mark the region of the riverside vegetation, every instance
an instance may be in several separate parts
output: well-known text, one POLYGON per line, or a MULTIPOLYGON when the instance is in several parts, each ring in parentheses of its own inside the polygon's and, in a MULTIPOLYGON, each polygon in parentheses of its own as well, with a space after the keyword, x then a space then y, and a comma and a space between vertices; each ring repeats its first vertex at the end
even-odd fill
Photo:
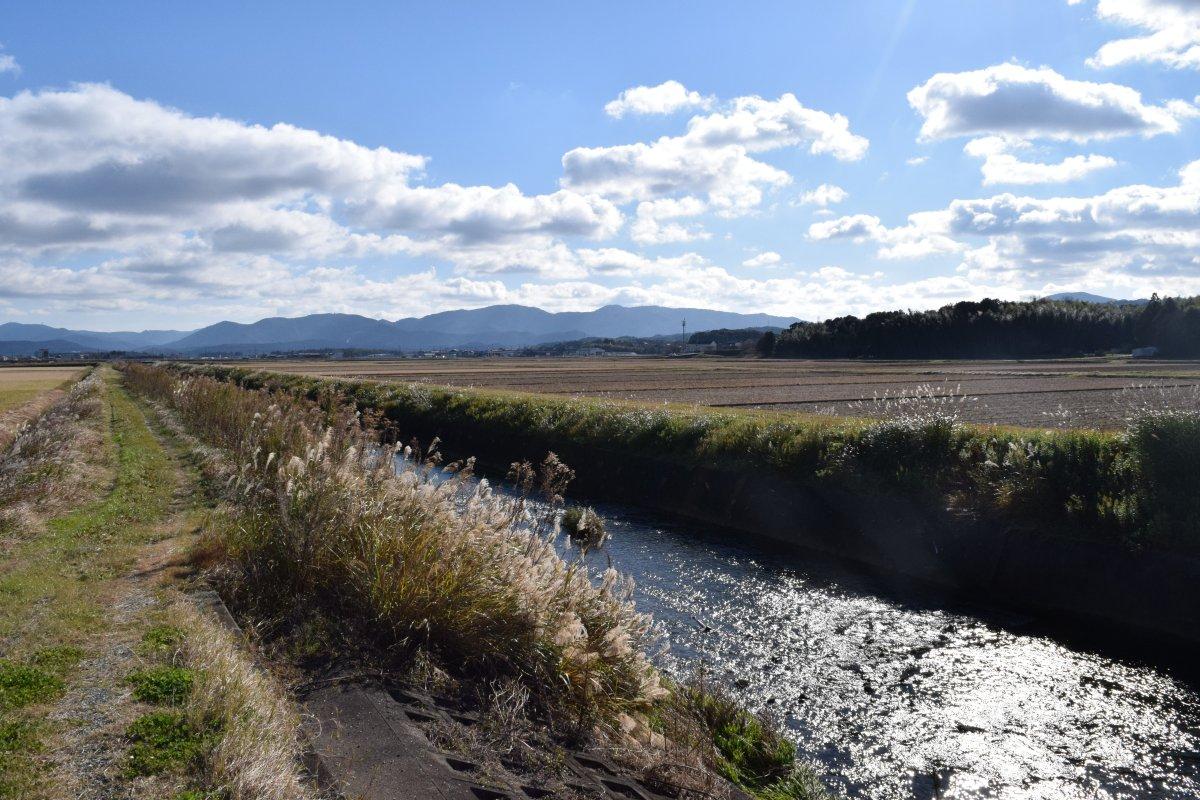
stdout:
POLYGON ((481 449, 493 442, 518 439, 543 452, 573 446, 604 452, 647 456, 682 465, 711 464, 742 470, 766 470, 802 485, 906 496, 936 515, 948 507, 973 516, 1019 526, 1049 536, 1068 536, 1123 546, 1200 553, 1200 499, 1195 476, 1200 473, 1200 410, 1169 405, 1131 409, 1124 431, 1057 430, 965 425, 956 420, 952 406, 918 406, 890 418, 875 420, 675 406, 349 380, 333 380, 212 366, 180 368, 192 374, 207 374, 250 388, 265 388, 279 394, 317 398, 334 392, 404 430, 452 431, 456 439, 481 449))
MULTIPOLYGON (((551 456, 538 466, 515 464, 512 479, 524 492, 541 494, 551 514, 533 514, 527 504, 494 495, 486 481, 467 483, 471 461, 442 466, 436 454, 380 442, 376 417, 361 414, 334 391, 318 391, 312 397, 240 387, 234 383, 153 366, 126 364, 125 381, 137 393, 162 405, 204 450, 207 478, 229 505, 229 515, 197 551, 224 595, 286 657, 299 662, 353 660, 376 671, 456 686, 488 708, 502 707, 509 739, 532 722, 552 735, 542 746, 564 741, 598 744, 658 788, 681 797, 708 796, 718 775, 765 799, 828 797, 811 770, 795 762, 795 749, 770 720, 744 710, 730 694, 699 676, 671 681, 650 662, 659 639, 651 619, 633 607, 631 584, 611 568, 594 580, 582 558, 572 558, 555 543, 563 491, 571 471, 551 456)), ((593 547, 603 541, 588 511, 572 524, 593 547)))

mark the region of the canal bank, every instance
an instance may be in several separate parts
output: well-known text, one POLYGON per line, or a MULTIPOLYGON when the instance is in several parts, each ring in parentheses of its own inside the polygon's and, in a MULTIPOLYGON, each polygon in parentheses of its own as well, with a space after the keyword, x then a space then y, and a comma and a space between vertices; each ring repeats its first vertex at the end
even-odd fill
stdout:
POLYGON ((1177 435, 1167 447, 1141 452, 1125 439, 1089 432, 1053 433, 947 426, 936 421, 911 425, 825 424, 799 418, 724 414, 347 380, 338 381, 207 366, 199 371, 246 385, 301 393, 314 398, 336 394, 350 399, 398 438, 429 443, 436 437, 450 458, 473 456, 496 473, 515 460, 539 461, 552 450, 575 470, 577 496, 644 507, 682 519, 857 561, 881 572, 946 587, 967 598, 1033 612, 1061 624, 1083 624, 1118 639, 1136 631, 1191 650, 1200 647, 1200 559, 1193 545, 1200 522, 1189 510, 1200 492, 1189 491, 1188 465, 1200 458, 1189 438, 1177 435))

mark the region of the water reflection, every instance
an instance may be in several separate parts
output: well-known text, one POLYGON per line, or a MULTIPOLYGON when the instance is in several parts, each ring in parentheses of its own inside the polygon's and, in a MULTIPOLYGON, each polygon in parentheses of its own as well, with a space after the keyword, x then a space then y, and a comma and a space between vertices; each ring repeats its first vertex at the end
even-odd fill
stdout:
POLYGON ((598 571, 611 563, 637 581, 638 604, 663 624, 671 646, 662 666, 673 671, 698 662, 737 683, 753 706, 779 713, 802 751, 818 763, 832 786, 849 797, 882 800, 941 798, 1002 798, 1006 800, 1092 800, 1096 798, 1161 798, 1172 800, 1200 797, 1200 697, 1195 686, 1154 667, 1118 660, 1064 644, 1049 636, 1016 632, 989 614, 948 610, 938 596, 919 590, 882 592, 872 579, 839 562, 816 555, 771 556, 754 543, 738 543, 736 534, 698 530, 628 508, 597 506, 613 536, 605 552, 588 556, 598 571))
POLYGON ((614 536, 608 548, 615 566, 637 579, 640 605, 666 625, 671 647, 667 667, 699 659, 743 685, 753 704, 781 713, 802 749, 822 764, 835 786, 854 798, 907 798, 1197 798, 1200 793, 1200 701, 1195 688, 1154 669, 1072 649, 1045 636, 1016 634, 976 616, 929 607, 930 597, 881 595, 871 581, 839 563, 814 556, 780 559, 729 543, 730 535, 702 534, 624 509, 600 507, 614 536))

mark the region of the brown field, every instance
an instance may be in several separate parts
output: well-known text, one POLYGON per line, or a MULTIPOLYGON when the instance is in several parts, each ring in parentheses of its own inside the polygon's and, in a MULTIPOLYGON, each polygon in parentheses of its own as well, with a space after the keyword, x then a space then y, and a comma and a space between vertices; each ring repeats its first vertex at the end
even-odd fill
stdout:
POLYGON ((83 368, 77 366, 67 367, 0 367, 0 447, 7 445, 18 427, 38 414, 63 392, 59 389, 83 374, 83 368))
MULTIPOLYGON (((1042 427, 1119 428, 1134 407, 1196 405, 1200 396, 1200 362, 1135 361, 1125 358, 1098 358, 1043 361, 799 361, 702 357, 676 359, 664 358, 430 359, 426 360, 257 362, 249 366, 276 371, 325 376, 511 390, 570 396, 578 395, 649 401, 875 417, 895 409, 896 403, 882 403, 873 399, 916 393, 952 397, 962 419, 970 422, 1042 427)), ((933 401, 919 401, 917 407, 927 406, 933 401)))

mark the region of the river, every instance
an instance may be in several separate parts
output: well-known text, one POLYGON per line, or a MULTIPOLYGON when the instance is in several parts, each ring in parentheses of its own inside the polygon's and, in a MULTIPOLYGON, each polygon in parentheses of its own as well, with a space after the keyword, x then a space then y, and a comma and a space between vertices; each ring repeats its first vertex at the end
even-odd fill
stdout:
POLYGON ((604 549, 587 556, 597 574, 611 564, 635 580, 637 605, 661 623, 669 646, 660 666, 677 675, 698 665, 733 686, 751 707, 779 716, 804 758, 812 762, 831 788, 852 799, 909 800, 996 798, 1003 800, 1095 800, 1099 798, 1200 799, 1200 683, 1175 675, 1166 667, 1108 654, 1038 630, 1032 621, 994 608, 963 609, 934 589, 884 582, 845 562, 812 552, 781 552, 763 542, 624 506, 596 505, 612 537, 604 549))
POLYGON ((1200 693, 1197 686, 1152 665, 1109 656, 1019 628, 1026 621, 992 610, 953 610, 931 589, 885 587, 845 563, 814 554, 779 554, 727 532, 706 531, 627 508, 599 505, 612 536, 606 553, 589 556, 597 570, 611 563, 637 581, 637 603, 663 624, 670 646, 665 668, 703 662, 712 673, 737 683, 751 705, 778 714, 804 754, 814 761, 831 786, 850 797, 878 800, 940 798, 1068 799, 1200 797, 1200 693))

